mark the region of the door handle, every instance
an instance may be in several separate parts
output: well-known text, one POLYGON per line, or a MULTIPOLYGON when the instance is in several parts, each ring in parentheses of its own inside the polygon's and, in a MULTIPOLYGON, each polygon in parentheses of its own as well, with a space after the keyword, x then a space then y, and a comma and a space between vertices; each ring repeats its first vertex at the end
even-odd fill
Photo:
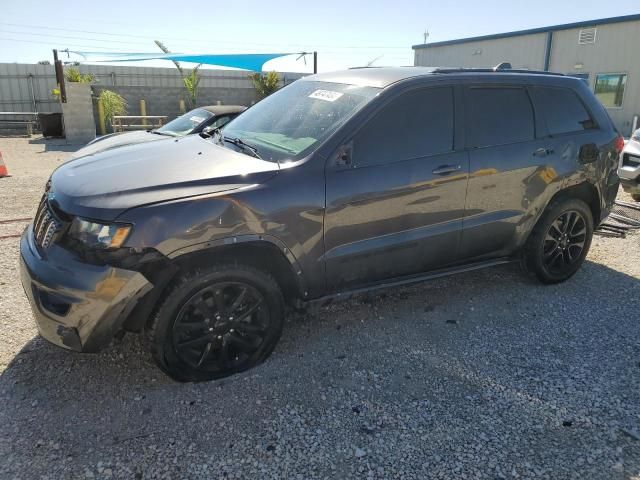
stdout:
POLYGON ((532 154, 535 156, 541 157, 549 155, 553 153, 554 152, 553 149, 543 148, 539 148, 532 154))
POLYGON ((461 165, 443 165, 431 171, 435 175, 444 175, 458 171, 461 169, 461 165))

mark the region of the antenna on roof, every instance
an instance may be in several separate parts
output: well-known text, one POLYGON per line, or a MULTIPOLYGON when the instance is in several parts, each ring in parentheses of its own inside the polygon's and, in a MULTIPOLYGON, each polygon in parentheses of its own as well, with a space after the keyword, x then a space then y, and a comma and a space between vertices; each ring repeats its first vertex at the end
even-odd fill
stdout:
POLYGON ((422 43, 426 44, 427 42, 427 40, 429 36, 430 35, 428 30, 425 29, 424 33, 423 34, 424 38, 424 42, 422 43))
POLYGON ((493 70, 495 71, 506 70, 510 70, 513 68, 512 67, 511 63, 507 62, 502 62, 494 67, 493 70))

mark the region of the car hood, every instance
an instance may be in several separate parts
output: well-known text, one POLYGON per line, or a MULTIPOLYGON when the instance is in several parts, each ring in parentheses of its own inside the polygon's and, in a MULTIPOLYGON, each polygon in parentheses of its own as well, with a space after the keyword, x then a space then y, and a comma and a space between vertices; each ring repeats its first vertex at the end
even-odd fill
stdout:
POLYGON ((76 151, 69 158, 70 160, 112 149, 130 145, 160 140, 168 138, 166 135, 160 135, 152 133, 148 131, 129 131, 131 132, 114 133, 99 138, 76 151))
POLYGON ((275 163, 258 159, 215 144, 209 139, 204 139, 199 134, 176 139, 168 138, 155 142, 128 146, 84 157, 62 165, 52 174, 49 198, 61 211, 74 215, 103 220, 113 220, 126 210, 138 206, 186 197, 210 194, 237 189, 263 182, 278 172, 279 166, 275 163))

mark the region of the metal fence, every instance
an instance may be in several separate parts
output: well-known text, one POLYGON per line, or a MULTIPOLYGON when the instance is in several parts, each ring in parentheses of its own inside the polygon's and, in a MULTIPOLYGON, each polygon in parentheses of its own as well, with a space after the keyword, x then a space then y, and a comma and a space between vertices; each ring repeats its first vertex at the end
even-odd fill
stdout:
MULTIPOLYGON (((52 95, 51 90, 56 87, 55 74, 53 65, 6 63, 0 63, 0 112, 61 112, 58 100, 52 95)), ((183 82, 176 68, 137 67, 104 65, 81 65, 77 67, 81 73, 88 73, 95 76, 94 84, 102 87, 119 86, 182 87, 183 82)), ((202 69, 199 71, 201 78, 199 87, 253 89, 253 85, 246 72, 242 71, 202 69)), ((300 73, 279 73, 285 85, 305 75, 300 73)))

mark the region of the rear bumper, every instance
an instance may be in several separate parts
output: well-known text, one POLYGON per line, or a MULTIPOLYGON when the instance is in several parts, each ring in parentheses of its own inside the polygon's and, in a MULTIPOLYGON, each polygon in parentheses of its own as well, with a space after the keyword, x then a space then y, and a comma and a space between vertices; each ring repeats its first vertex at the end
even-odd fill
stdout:
POLYGON ((137 303, 152 287, 151 283, 139 272, 117 268, 107 265, 93 265, 82 262, 68 251, 54 244, 44 252, 40 252, 34 243, 32 228, 29 224, 22 237, 20 244, 20 272, 22 284, 31 305, 40 335, 52 343, 64 348, 84 352, 95 352, 108 344, 137 303))

